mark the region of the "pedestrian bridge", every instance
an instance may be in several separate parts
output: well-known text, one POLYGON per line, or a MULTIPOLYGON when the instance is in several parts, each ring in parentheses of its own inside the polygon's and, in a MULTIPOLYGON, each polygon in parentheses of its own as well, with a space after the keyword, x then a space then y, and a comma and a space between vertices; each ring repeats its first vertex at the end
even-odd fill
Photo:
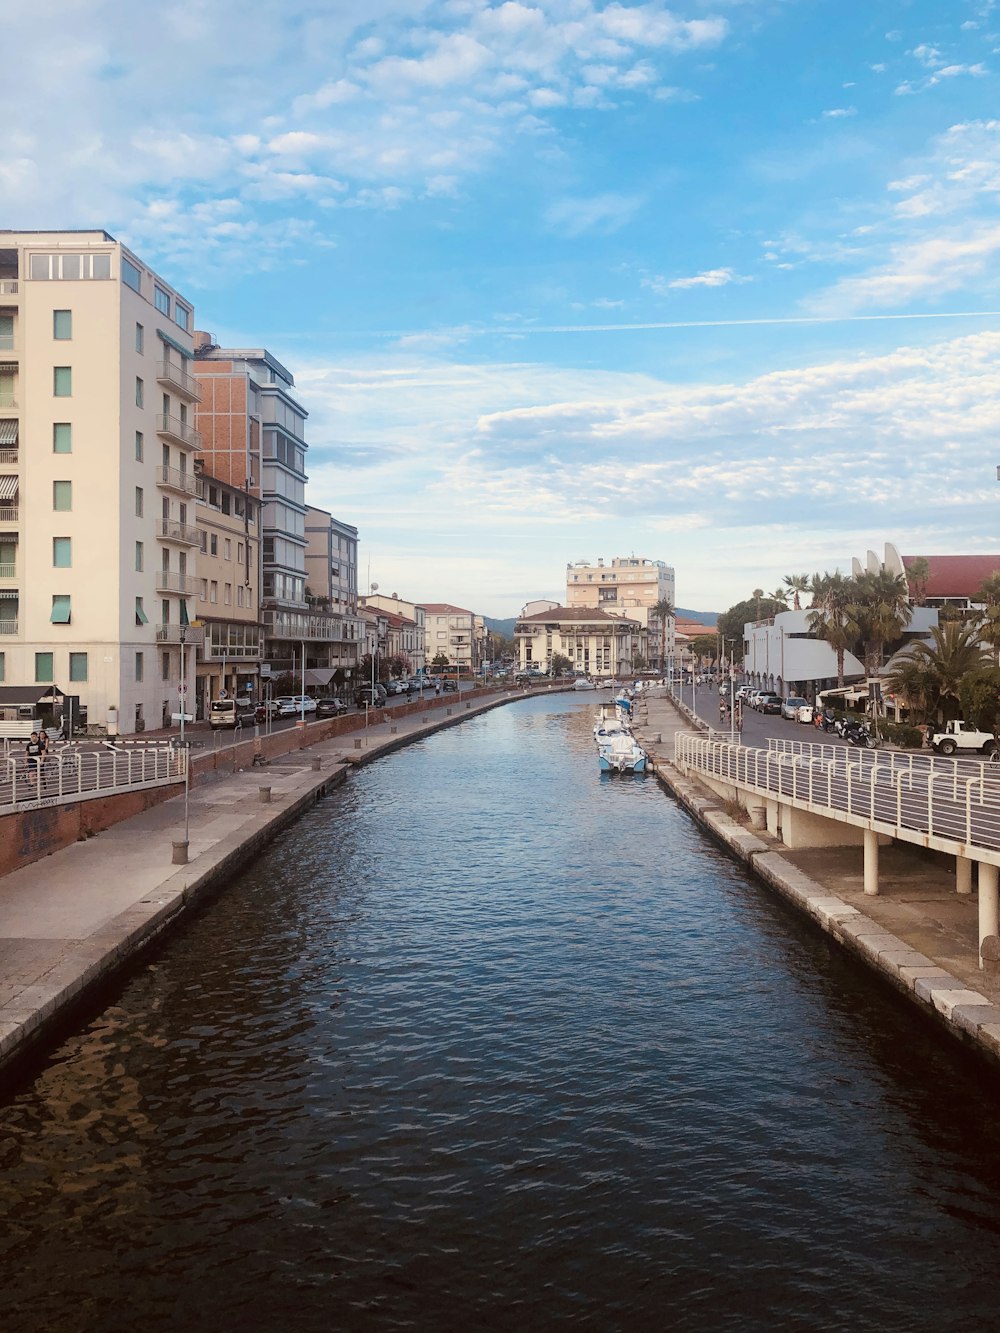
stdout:
POLYGON ((978 870, 980 939, 998 934, 998 869, 1000 865, 1000 766, 976 760, 944 758, 913 752, 862 750, 839 745, 791 740, 771 740, 767 749, 742 745, 715 735, 680 732, 675 739, 675 762, 682 771, 695 774, 714 790, 747 806, 754 824, 782 840, 790 849, 858 843, 864 847, 864 892, 878 894, 878 847, 892 839, 934 849, 955 856, 956 891, 971 894, 974 867, 978 870))
POLYGON ((39 776, 28 766, 24 755, 9 753, 0 763, 0 815, 182 782, 187 771, 188 751, 162 741, 118 748, 97 750, 70 744, 46 757, 39 776))

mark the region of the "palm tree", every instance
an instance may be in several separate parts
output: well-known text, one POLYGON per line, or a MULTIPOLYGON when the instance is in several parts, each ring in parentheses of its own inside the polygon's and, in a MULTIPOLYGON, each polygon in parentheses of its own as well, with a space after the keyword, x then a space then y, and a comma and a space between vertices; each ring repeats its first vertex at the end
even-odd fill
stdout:
POLYGON ((797 610, 801 609, 800 594, 807 592, 810 587, 810 580, 808 575, 804 573, 800 575, 792 575, 784 576, 783 581, 787 590, 784 595, 786 602, 790 595, 793 599, 793 609, 797 610))
POLYGON ((885 647, 899 639, 910 621, 912 614, 909 602, 909 590, 905 575, 895 575, 884 569, 875 572, 867 571, 855 578, 855 599, 851 607, 851 617, 857 625, 864 652, 866 677, 876 676, 881 668, 885 647))
POLYGON ((910 712, 910 720, 915 724, 926 721, 932 710, 932 695, 935 709, 937 701, 936 687, 926 664, 914 658, 911 653, 898 655, 885 679, 888 691, 897 697, 910 712))
POLYGON ((931 629, 931 642, 922 641, 915 644, 910 652, 895 666, 888 679, 891 688, 918 706, 922 704, 924 712, 941 715, 946 712, 958 713, 961 681, 969 673, 989 664, 989 656, 977 640, 977 627, 947 622, 931 629))
POLYGON ((927 588, 930 577, 930 569, 928 560, 924 557, 917 557, 912 559, 906 567, 905 574, 914 604, 922 607, 926 602, 927 588))
POLYGON ((753 590, 752 595, 756 603, 756 613, 755 617, 756 621, 760 622, 760 603, 765 594, 763 588, 757 588, 753 590))
POLYGON ((665 670, 666 662, 666 637, 668 622, 675 616, 675 607, 669 598, 662 597, 650 608, 659 620, 661 636, 660 671, 665 670))
POLYGON ((769 595, 770 599, 786 607, 788 602, 789 590, 785 588, 779 587, 769 595))
POLYGON ((858 637, 858 628, 852 617, 851 610, 856 590, 854 581, 837 572, 820 575, 816 573, 811 580, 812 608, 807 615, 809 627, 817 637, 826 641, 836 655, 838 688, 844 687, 844 662, 846 652, 852 648, 858 637))
POLYGON ((980 640, 988 644, 995 650, 997 664, 1000 665, 1000 573, 994 573, 983 582, 979 591, 979 598, 984 604, 984 609, 980 614, 978 630, 980 640))

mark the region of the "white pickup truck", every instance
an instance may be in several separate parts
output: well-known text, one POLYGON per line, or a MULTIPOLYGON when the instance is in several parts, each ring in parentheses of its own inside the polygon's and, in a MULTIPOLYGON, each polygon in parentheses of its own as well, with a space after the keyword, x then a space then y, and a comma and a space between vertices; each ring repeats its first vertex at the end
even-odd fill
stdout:
POLYGON ((978 731, 969 724, 960 720, 948 721, 943 731, 933 732, 930 739, 931 748, 940 754, 948 756, 955 754, 959 750, 984 754, 992 762, 1000 762, 1000 747, 992 733, 978 731))

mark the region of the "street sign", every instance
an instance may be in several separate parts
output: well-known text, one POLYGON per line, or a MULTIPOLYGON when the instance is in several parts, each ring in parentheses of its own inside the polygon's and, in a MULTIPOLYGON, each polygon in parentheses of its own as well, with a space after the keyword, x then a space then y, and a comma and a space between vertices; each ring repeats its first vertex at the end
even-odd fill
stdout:
POLYGON ((186 724, 195 720, 193 715, 189 714, 173 713, 171 715, 171 721, 179 723, 183 720, 186 724))

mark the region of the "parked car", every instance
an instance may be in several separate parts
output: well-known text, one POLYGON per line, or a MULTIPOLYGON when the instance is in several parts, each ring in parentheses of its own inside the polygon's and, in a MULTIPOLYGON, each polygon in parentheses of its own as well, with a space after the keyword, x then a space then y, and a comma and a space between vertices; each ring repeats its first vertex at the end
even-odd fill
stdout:
POLYGON ((337 697, 323 698, 316 701, 316 718, 335 716, 341 716, 347 713, 349 706, 337 697))
POLYGON ((765 714, 769 714, 780 715, 782 711, 782 700, 777 694, 771 693, 766 693, 761 696, 761 700, 758 709, 765 714))
POLYGON ((212 700, 209 719, 211 728, 216 729, 232 728, 237 729, 245 725, 252 725, 255 719, 255 706, 250 699, 242 697, 212 700))
POLYGON ((443 691, 457 691, 459 687, 457 681, 453 678, 446 677, 442 682, 442 687, 443 691))
POLYGON ((787 719, 800 722, 812 722, 812 707, 807 700, 799 696, 787 696, 781 706, 781 715, 787 719))
POLYGON ((369 685, 361 686, 357 691, 355 697, 355 703, 358 708, 373 706, 378 707, 384 704, 387 696, 381 684, 375 684, 374 689, 369 685))
POLYGON ((316 711, 316 701, 308 696, 282 696, 277 701, 278 706, 277 717, 290 717, 313 713, 316 711))

